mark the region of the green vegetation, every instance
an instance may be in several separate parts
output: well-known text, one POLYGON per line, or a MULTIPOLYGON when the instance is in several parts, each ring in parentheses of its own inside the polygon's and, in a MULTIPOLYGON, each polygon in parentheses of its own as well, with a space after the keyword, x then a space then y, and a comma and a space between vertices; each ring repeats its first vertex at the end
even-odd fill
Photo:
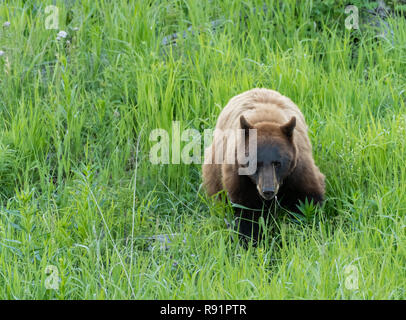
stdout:
POLYGON ((0 98, 0 299, 402 299, 406 299, 406 112, 406 20, 403 16, 387 18, 394 35, 384 39, 368 28, 346 30, 344 8, 333 5, 332 11, 343 13, 331 18, 317 1, 268 1, 264 12, 263 2, 213 1, 48 1, 59 8, 59 29, 45 29, 47 1, 32 1, 12 0, 0 4, 0 98), (316 162, 327 178, 327 202, 320 211, 306 202, 301 208, 303 216, 281 212, 267 240, 257 248, 241 248, 224 222, 231 219, 232 205, 209 200, 201 190, 200 164, 152 165, 149 160, 150 131, 161 127, 170 133, 173 120, 179 121, 182 129, 213 129, 218 113, 232 96, 254 87, 265 87, 277 90, 289 97, 301 108, 307 120, 316 162), (47 266, 55 266, 59 276, 58 289, 47 289, 47 266), (178 31, 182 35, 175 44, 162 45, 164 37, 178 31), (61 29, 68 33, 67 38, 55 39, 61 29), (165 245, 160 241, 167 234, 172 242, 165 245), (210 21, 217 21, 215 31, 210 21))

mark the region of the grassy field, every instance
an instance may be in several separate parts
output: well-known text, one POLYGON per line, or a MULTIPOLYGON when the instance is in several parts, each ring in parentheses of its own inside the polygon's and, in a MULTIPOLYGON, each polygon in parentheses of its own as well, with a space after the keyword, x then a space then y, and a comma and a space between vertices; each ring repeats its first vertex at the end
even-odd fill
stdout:
POLYGON ((267 1, 265 13, 262 2, 208 1, 33 1, 11 0, 0 3, 0 211, 0 299, 406 299, 406 78, 406 18, 388 19, 394 35, 384 39, 369 29, 348 30, 344 27, 345 13, 337 19, 318 16, 315 22, 315 1, 267 1), (306 118, 317 164, 326 176, 326 203, 322 210, 301 215, 281 214, 266 241, 256 248, 244 249, 235 241, 223 218, 230 219, 232 209, 228 203, 214 202, 201 190, 201 164, 151 164, 148 153, 155 143, 148 138, 152 130, 163 127, 171 136, 172 121, 179 121, 180 129, 213 129, 219 112, 232 96, 254 87, 264 87, 276 90, 289 97, 299 106, 306 118), (46 29, 50 16, 46 4, 56 4, 58 29, 46 29), (181 35, 176 43, 163 44, 177 30, 181 35), (170 235, 170 244, 162 243, 163 235, 170 235), (66 38, 56 36, 61 29, 67 32, 66 38))

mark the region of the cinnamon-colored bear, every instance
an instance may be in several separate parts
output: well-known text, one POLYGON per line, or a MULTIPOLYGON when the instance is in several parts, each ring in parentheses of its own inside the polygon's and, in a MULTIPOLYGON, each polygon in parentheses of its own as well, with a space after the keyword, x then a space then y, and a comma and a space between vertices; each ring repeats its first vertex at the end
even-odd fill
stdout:
POLYGON ((288 98, 273 90, 256 88, 233 97, 219 115, 212 143, 205 151, 205 161, 203 165, 203 183, 209 195, 214 195, 221 191, 225 190, 231 202, 239 205, 235 212, 240 234, 253 237, 256 241, 258 237, 258 218, 262 215, 266 215, 268 210, 276 201, 283 207, 291 211, 297 211, 297 203, 306 199, 320 205, 323 201, 325 190, 324 176, 315 164, 312 154, 312 147, 308 136, 306 123, 303 115, 297 106, 288 98), (253 158, 249 153, 249 132, 256 132, 256 151, 253 158), (234 136, 235 142, 223 133, 232 130, 239 132, 234 136), (254 170, 248 173, 241 173, 241 169, 250 167, 254 166, 254 170), (246 163, 241 163, 241 159, 245 159, 246 163))

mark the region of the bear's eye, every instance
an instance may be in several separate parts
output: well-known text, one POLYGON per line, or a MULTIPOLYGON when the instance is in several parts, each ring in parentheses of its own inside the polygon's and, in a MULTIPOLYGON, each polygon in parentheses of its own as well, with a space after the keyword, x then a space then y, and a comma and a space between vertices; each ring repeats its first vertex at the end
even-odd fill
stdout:
POLYGON ((275 168, 279 168, 281 165, 282 164, 278 161, 274 161, 273 163, 272 161, 272 164, 275 168))

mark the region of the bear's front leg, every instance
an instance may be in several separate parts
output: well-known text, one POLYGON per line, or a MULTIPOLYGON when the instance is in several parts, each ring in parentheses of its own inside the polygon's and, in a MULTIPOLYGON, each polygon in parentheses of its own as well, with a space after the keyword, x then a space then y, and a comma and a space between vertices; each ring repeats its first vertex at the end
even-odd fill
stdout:
POLYGON ((249 245, 247 244, 252 241, 253 245, 257 244, 259 240, 259 218, 261 213, 254 211, 245 209, 241 209, 237 208, 239 209, 235 209, 235 229, 238 233, 240 241, 245 246, 249 245))
POLYGON ((239 234, 239 240, 246 246, 251 240, 255 246, 261 237, 259 223, 259 218, 264 214, 264 204, 257 191, 256 187, 247 175, 238 175, 238 166, 223 166, 223 179, 224 187, 227 191, 228 197, 234 205, 235 229, 239 234))

